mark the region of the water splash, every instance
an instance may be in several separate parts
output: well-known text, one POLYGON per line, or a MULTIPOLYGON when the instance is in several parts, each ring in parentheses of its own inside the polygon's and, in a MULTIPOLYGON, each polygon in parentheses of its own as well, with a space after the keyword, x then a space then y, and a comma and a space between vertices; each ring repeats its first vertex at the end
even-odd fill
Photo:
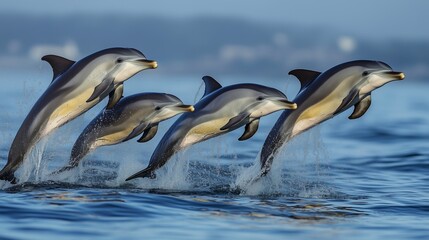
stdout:
MULTIPOLYGON (((136 187, 143 189, 159 189, 179 191, 189 191, 193 187, 188 180, 189 164, 189 159, 186 150, 177 154, 171 159, 161 168, 156 171, 156 179, 143 178, 145 179, 140 178, 133 180, 132 184, 136 187)), ((132 173, 128 172, 124 178, 129 177, 132 173)), ((137 169, 143 169, 143 167, 137 169)))
MULTIPOLYGON (((156 171, 157 179, 138 179, 125 183, 126 178, 137 171, 146 167, 148 162, 141 162, 141 154, 132 154, 122 155, 132 149, 132 145, 125 143, 117 146, 106 147, 89 154, 75 169, 54 175, 49 174, 53 170, 51 165, 56 165, 60 162, 68 162, 68 150, 59 152, 56 150, 55 154, 45 151, 47 139, 37 145, 30 160, 24 164, 21 171, 20 180, 34 182, 48 181, 92 187, 127 188, 135 188, 148 190, 155 189, 170 191, 194 191, 224 193, 240 193, 244 195, 276 195, 318 197, 330 195, 333 191, 326 182, 326 170, 323 163, 328 157, 320 137, 320 132, 317 128, 289 142, 278 156, 278 160, 273 162, 272 171, 266 176, 255 182, 248 181, 258 174, 260 169, 258 160, 255 165, 251 163, 252 156, 251 152, 241 156, 235 144, 240 145, 240 143, 231 144, 231 136, 222 136, 191 147, 177 154, 164 166, 156 171), (120 151, 114 151, 116 147, 120 148, 120 151)), ((57 149, 61 143, 53 143, 53 148, 57 149)), ((48 144, 54 139, 50 136, 48 144)), ((253 144, 251 148, 257 147, 253 144)))
POLYGON ((40 182, 44 180, 44 176, 48 175, 46 160, 45 162, 44 155, 45 151, 47 142, 46 138, 39 141, 30 151, 24 160, 20 168, 17 170, 15 174, 19 182, 27 182, 31 181, 36 182, 40 182))
POLYGON ((320 135, 320 128, 316 128, 288 142, 274 160, 269 174, 259 179, 255 178, 260 172, 259 154, 254 163, 251 167, 242 169, 236 180, 231 187, 240 189, 244 195, 265 195, 282 194, 290 196, 300 196, 302 195, 314 197, 329 195, 333 190, 328 186, 327 182, 328 175, 323 163, 329 158, 320 135))

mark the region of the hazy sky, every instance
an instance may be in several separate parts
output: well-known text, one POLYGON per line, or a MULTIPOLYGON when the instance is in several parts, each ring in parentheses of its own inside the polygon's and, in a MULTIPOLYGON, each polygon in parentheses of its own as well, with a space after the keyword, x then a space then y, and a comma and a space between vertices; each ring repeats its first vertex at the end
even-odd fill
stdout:
POLYGON ((124 17, 136 15, 158 15, 176 17, 190 17, 206 15, 223 17, 224 16, 244 18, 256 21, 271 21, 328 27, 332 27, 349 34, 365 37, 381 39, 390 38, 405 38, 429 40, 429 32, 428 28, 429 18, 429 1, 421 0, 404 1, 398 0, 361 0, 357 1, 335 0, 304 0, 296 1, 274 0, 269 1, 227 0, 206 1, 202 0, 153 0, 149 1, 143 0, 98 0, 86 1, 30 0, 22 0, 18 1, 4 1, 1 5, 0 13, 19 11, 27 13, 44 14, 55 14, 59 15, 75 13, 99 13, 124 15, 124 17))

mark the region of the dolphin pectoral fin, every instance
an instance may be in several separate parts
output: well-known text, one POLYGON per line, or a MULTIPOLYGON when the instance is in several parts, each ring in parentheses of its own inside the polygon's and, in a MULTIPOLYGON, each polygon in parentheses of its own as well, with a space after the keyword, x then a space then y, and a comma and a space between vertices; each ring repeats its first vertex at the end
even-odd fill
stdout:
POLYGON ((137 136, 141 133, 148 127, 148 123, 143 123, 139 124, 137 127, 136 126, 133 130, 122 142, 128 141, 129 140, 137 136))
POLYGON ((142 136, 137 142, 144 143, 142 142, 146 142, 152 139, 156 134, 158 130, 158 124, 155 125, 145 130, 142 136))
POLYGON ((220 88, 222 88, 221 84, 218 83, 215 79, 210 76, 205 76, 202 78, 205 84, 205 90, 204 94, 202 98, 214 91, 220 88))
POLYGON ((300 81, 301 85, 300 91, 304 89, 307 86, 321 74, 321 72, 314 71, 310 70, 302 69, 294 69, 287 74, 295 76, 299 81, 300 81))
POLYGON ((94 91, 90 97, 86 102, 90 102, 99 97, 101 97, 105 94, 109 92, 114 87, 113 84, 114 79, 112 78, 107 78, 109 79, 104 79, 100 84, 95 87, 94 91))
POLYGON ((246 124, 245 129, 245 131, 242 136, 237 140, 242 141, 243 141, 248 139, 252 137, 257 131, 259 126, 259 119, 256 119, 246 124))
POLYGON ((106 107, 106 109, 110 109, 114 107, 119 100, 123 97, 123 84, 121 83, 111 91, 109 95, 109 99, 108 103, 106 107))
POLYGON ((371 95, 368 95, 355 105, 354 111, 353 112, 349 117, 349 119, 356 119, 364 115, 369 108, 371 104, 371 95))
POLYGON ((344 98, 342 102, 335 112, 334 111, 334 115, 338 114, 344 111, 345 110, 352 104, 356 97, 358 97, 359 91, 356 89, 355 89, 351 91, 346 98, 344 98))
POLYGON ((227 124, 220 128, 220 130, 225 130, 231 128, 236 128, 238 127, 246 121, 248 121, 249 115, 251 114, 247 113, 243 113, 235 117, 231 118, 227 124))
POLYGON ((60 56, 54 55, 46 55, 42 57, 41 60, 48 62, 52 68, 53 72, 53 78, 52 82, 54 80, 60 75, 72 66, 75 62, 75 61, 70 60, 60 56))

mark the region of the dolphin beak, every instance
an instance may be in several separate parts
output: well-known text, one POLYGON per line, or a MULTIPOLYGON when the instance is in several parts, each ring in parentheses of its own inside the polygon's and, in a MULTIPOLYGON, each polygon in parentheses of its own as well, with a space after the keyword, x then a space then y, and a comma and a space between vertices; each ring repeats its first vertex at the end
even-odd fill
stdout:
POLYGON ((158 66, 157 62, 153 60, 141 59, 137 59, 139 60, 135 60, 140 63, 144 66, 148 68, 156 69, 158 66))
POLYGON ((183 112, 194 112, 195 109, 193 105, 183 105, 185 104, 181 105, 175 106, 176 109, 183 112))
POLYGON ((293 110, 298 108, 296 107, 298 107, 296 103, 289 101, 286 99, 280 99, 276 101, 280 102, 279 103, 279 105, 281 105, 285 107, 285 109, 291 109, 293 110))
POLYGON ((401 80, 403 80, 405 78, 405 74, 403 72, 389 71, 390 72, 386 72, 385 74, 390 77, 394 79, 401 80))

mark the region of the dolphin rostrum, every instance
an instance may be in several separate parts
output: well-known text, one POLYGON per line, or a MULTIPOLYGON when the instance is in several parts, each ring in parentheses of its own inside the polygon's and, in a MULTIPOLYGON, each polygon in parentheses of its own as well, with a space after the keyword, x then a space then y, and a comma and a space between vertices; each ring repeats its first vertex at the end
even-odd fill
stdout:
POLYGON ((290 71, 289 74, 297 77, 301 84, 301 88, 294 101, 298 104, 299 108, 295 111, 285 110, 281 115, 267 137, 263 146, 260 157, 261 173, 254 180, 258 179, 269 172, 274 158, 285 143, 295 136, 331 118, 353 106, 354 110, 348 119, 355 119, 361 117, 368 109, 371 103, 371 92, 376 89, 391 81, 405 79, 404 73, 393 71, 391 67, 385 63, 378 61, 359 60, 344 63, 336 66, 323 73, 309 70, 299 69, 290 71))
POLYGON ((214 79, 206 75, 203 79, 206 85, 204 96, 195 106, 195 111, 191 113, 184 113, 170 128, 164 136, 156 148, 151 158, 147 168, 127 178, 126 181, 140 177, 155 177, 154 171, 161 167, 177 152, 192 145, 229 132, 241 127, 245 125, 245 131, 239 139, 240 141, 249 139, 255 134, 258 128, 260 118, 276 111, 287 109, 296 109, 297 105, 295 103, 288 101, 286 96, 281 92, 272 88, 255 84, 239 84, 223 87, 214 79))
POLYGON ((159 122, 169 119, 180 113, 187 112, 192 112, 194 109, 192 105, 184 105, 181 100, 171 94, 159 93, 140 93, 121 99, 112 109, 105 109, 93 119, 80 135, 72 148, 70 160, 68 165, 56 172, 61 172, 76 167, 84 156, 90 152, 101 146, 112 145, 127 141, 141 134, 143 135, 137 141, 142 143, 151 140, 157 132, 159 122))
POLYGON ((123 86, 123 82, 137 73, 145 69, 157 67, 157 62, 148 59, 138 50, 130 48, 110 48, 92 54, 76 62, 54 55, 48 55, 41 58, 50 64, 53 70, 53 80, 41 97, 40 97, 32 108, 19 129, 14 139, 9 152, 8 161, 4 168, 0 172, 0 179, 15 182, 15 178, 14 173, 21 164, 34 145, 43 137, 47 135, 57 128, 77 117, 91 108, 109 95, 109 99, 108 108, 113 107, 122 95, 123 86))

